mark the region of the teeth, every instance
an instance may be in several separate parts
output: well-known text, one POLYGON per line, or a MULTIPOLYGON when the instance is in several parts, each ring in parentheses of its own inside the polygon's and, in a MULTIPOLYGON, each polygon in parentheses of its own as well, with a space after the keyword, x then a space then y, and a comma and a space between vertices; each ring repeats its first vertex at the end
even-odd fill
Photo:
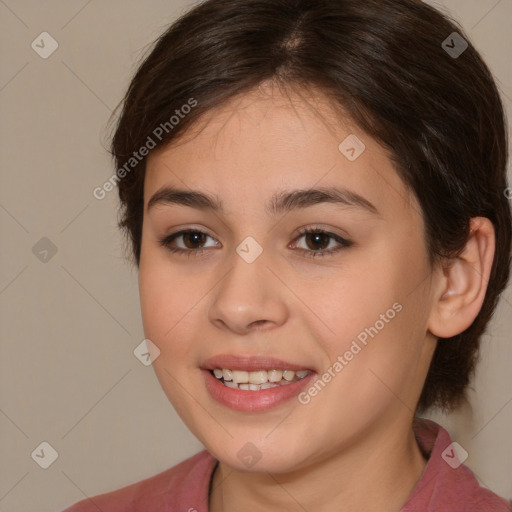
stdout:
POLYGON ((249 381, 249 374, 247 371, 243 371, 233 370, 232 372, 231 370, 232 378, 233 382, 238 384, 241 383, 248 383, 249 381))
POLYGON ((262 384, 268 381, 268 372, 264 370, 260 370, 262 371, 255 371, 249 372, 248 379, 249 377, 249 383, 254 384, 262 384))
POLYGON ((281 381, 283 375, 283 371, 279 370, 270 370, 268 373, 268 380, 271 382, 277 382, 281 381))
POLYGON ((214 376, 222 382, 225 386, 236 389, 256 391, 262 389, 268 389, 272 387, 277 387, 283 385, 288 385, 307 376, 310 372, 306 370, 295 371, 291 370, 260 370, 248 372, 248 371, 215 368, 213 371, 214 376))

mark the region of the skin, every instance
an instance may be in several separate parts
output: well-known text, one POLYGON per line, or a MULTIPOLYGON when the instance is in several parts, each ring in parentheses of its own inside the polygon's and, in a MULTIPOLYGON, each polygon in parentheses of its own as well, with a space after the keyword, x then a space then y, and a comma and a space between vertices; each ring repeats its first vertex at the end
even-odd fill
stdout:
POLYGON ((144 333, 161 351, 153 366, 166 395, 190 430, 220 462, 214 475, 209 510, 227 512, 250 507, 254 510, 397 511, 404 505, 426 465, 411 428, 414 412, 438 338, 462 332, 474 319, 483 301, 494 249, 494 233, 488 219, 474 219, 472 235, 462 256, 441 266, 432 267, 428 257, 420 206, 397 175, 387 152, 346 118, 334 113, 320 94, 284 92, 267 84, 212 111, 178 143, 158 149, 148 156, 144 191, 145 205, 139 278, 144 333), (320 376, 347 350, 360 332, 371 326, 396 302, 403 308, 306 406, 294 398, 266 412, 236 412, 214 401, 206 389, 200 367, 207 358, 220 354, 268 355, 311 368, 320 376), (366 198, 378 209, 378 215, 359 207, 324 203, 271 217, 263 206, 276 191, 317 187, 344 187, 366 198), (222 200, 225 212, 215 212, 160 202, 148 210, 148 201, 161 187, 169 185, 216 195, 222 200), (352 245, 322 257, 308 257, 312 252, 339 247, 338 242, 328 237, 319 241, 297 234, 300 227, 319 228, 351 240, 352 245), (180 236, 171 245, 192 251, 205 246, 202 254, 189 256, 170 252, 159 240, 188 227, 208 234, 202 243, 180 236), (349 161, 337 147, 349 134, 356 134, 367 148, 354 162, 349 161), (261 255, 250 265, 237 254, 236 247, 249 235, 264 249, 261 255), (236 454, 249 441, 261 452, 261 460, 248 469, 236 454))

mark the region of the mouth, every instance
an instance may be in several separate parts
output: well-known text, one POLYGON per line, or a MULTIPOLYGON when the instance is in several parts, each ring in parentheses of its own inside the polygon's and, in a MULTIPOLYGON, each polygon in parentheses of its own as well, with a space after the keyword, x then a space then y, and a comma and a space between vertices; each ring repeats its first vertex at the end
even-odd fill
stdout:
POLYGON ((218 403, 233 410, 244 412, 262 412, 295 398, 314 377, 316 373, 313 369, 274 358, 263 356, 244 356, 223 355, 206 360, 201 367, 204 377, 206 388, 212 398, 218 403))
POLYGON ((231 370, 227 368, 214 368, 211 373, 220 383, 229 388, 234 389, 241 389, 245 391, 259 391, 263 389, 277 388, 281 386, 285 386, 303 379, 308 376, 311 372, 310 370, 279 370, 275 369, 269 370, 258 370, 249 372, 244 370, 231 370))
POLYGON ((303 379, 308 376, 311 372, 310 370, 300 370, 296 371, 287 369, 277 369, 249 371, 228 369, 224 368, 215 368, 209 372, 221 383, 228 388, 249 391, 258 391, 288 385, 303 379))

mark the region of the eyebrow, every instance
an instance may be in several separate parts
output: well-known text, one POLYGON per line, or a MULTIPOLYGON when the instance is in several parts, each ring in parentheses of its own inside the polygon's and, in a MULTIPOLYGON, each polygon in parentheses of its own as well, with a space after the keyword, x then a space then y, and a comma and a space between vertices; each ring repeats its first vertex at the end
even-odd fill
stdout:
MULTIPOLYGON (((368 200, 362 196, 345 188, 326 187, 311 189, 301 189, 278 192, 271 197, 265 208, 269 215, 274 216, 297 209, 302 209, 324 203, 332 203, 348 207, 353 207, 365 210, 375 215, 381 216, 378 209, 368 200)), ((175 204, 203 210, 210 210, 223 213, 223 203, 217 196, 197 191, 180 189, 169 186, 163 186, 148 200, 147 211, 157 205, 166 205, 175 204)))

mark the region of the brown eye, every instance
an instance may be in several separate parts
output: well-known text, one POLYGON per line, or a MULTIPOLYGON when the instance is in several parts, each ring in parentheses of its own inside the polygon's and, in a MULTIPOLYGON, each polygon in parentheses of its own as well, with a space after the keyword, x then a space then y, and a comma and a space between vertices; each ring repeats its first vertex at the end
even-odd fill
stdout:
POLYGON ((296 247, 298 241, 302 238, 304 238, 306 247, 298 247, 305 251, 307 257, 313 257, 333 255, 343 249, 351 246, 354 243, 337 235, 320 229, 313 229, 309 228, 302 231, 293 246, 296 247), (334 242, 334 246, 328 249, 331 242, 334 242))
POLYGON ((308 246, 311 250, 324 249, 329 245, 329 236, 324 233, 317 232, 315 233, 308 233, 305 235, 305 239, 308 246))
POLYGON ((195 244, 204 244, 207 234, 200 232, 187 232, 182 234, 184 245, 189 249, 196 249, 195 244))
MULTIPOLYGON (((298 247, 300 250, 305 252, 308 257, 312 257, 332 255, 343 249, 352 246, 353 242, 343 238, 338 235, 318 229, 307 229, 302 231, 293 244, 296 249, 298 239, 304 238, 306 243, 306 247, 298 247), (333 247, 329 248, 331 242, 335 243, 333 247)), ((176 253, 185 254, 188 256, 202 254, 206 248, 213 246, 205 246, 207 239, 212 237, 206 233, 198 230, 188 229, 170 235, 164 238, 159 241, 160 245, 172 252, 176 253)))
POLYGON ((164 238, 159 241, 160 245, 172 252, 184 254, 188 256, 203 252, 205 249, 204 245, 208 238, 213 238, 208 234, 198 230, 188 229, 190 230, 183 230, 170 235, 164 238))

